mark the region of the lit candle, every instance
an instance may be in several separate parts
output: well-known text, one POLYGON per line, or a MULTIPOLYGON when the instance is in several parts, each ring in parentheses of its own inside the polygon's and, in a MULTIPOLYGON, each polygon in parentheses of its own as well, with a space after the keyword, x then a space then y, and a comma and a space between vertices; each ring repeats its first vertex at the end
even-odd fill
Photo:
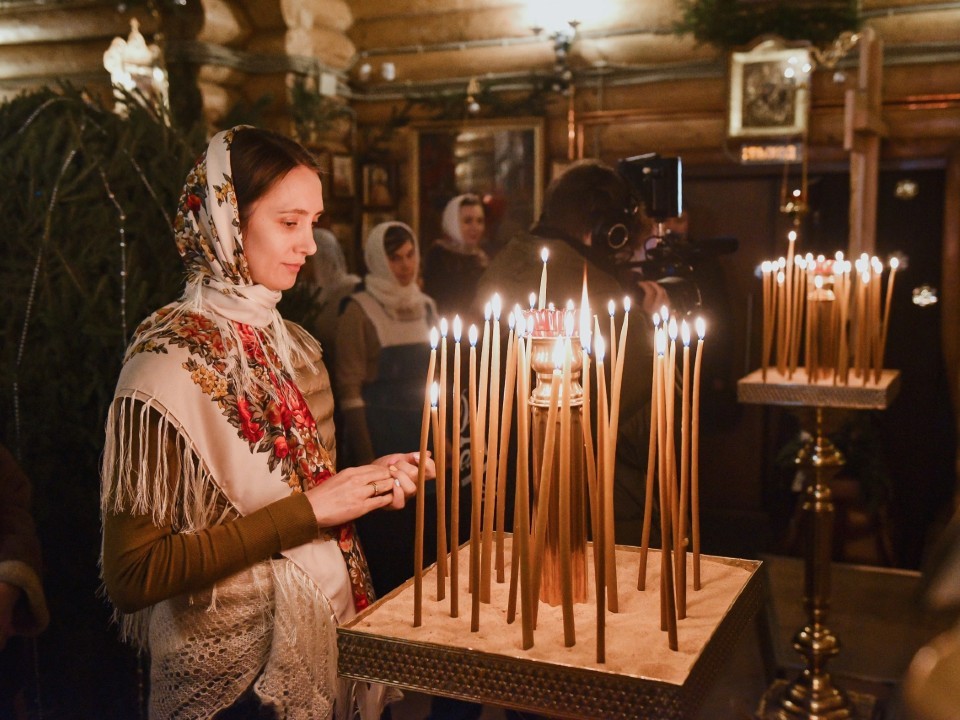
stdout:
POLYGON ((488 425, 485 490, 483 513, 483 527, 481 553, 481 602, 490 603, 492 550, 495 510, 498 503, 496 495, 497 486, 499 425, 500 397, 500 315, 502 307, 499 294, 495 293, 490 301, 494 319, 490 360, 491 367, 489 389, 490 399, 488 409, 489 420, 488 425))
POLYGON ((653 490, 656 474, 659 436, 658 427, 658 409, 660 402, 663 352, 661 346, 665 349, 665 340, 660 324, 660 316, 655 312, 653 317, 654 329, 654 354, 650 405, 651 409, 648 451, 648 462, 645 491, 644 518, 642 529, 640 560, 638 579, 638 590, 645 591, 645 585, 650 533, 652 522, 652 512, 653 490))
MULTIPOLYGON (((438 407, 439 386, 436 382, 432 384, 431 393, 431 414, 432 436, 432 448, 435 459, 443 452, 442 437, 439 424, 438 407)), ((437 601, 443 599, 443 595, 445 583, 445 578, 441 575, 438 561, 437 568, 437 601)))
POLYGON ((772 264, 768 261, 763 261, 761 265, 762 281, 762 304, 763 308, 761 366, 762 380, 766 382, 767 367, 770 361, 774 312, 772 301, 773 297, 772 275, 773 269, 772 264))
POLYGON ((546 306, 547 271, 547 262, 549 255, 549 251, 547 247, 543 247, 540 254, 543 265, 541 276, 539 294, 538 309, 543 310, 546 306))
POLYGON ((477 414, 477 377, 476 346, 478 338, 478 331, 476 325, 471 324, 468 333, 468 338, 470 343, 468 380, 468 414, 470 433, 471 473, 471 524, 469 561, 470 559, 470 578, 469 583, 472 593, 472 607, 471 632, 479 631, 479 594, 477 590, 479 583, 480 556, 479 551, 480 527, 480 507, 481 503, 477 473, 482 461, 482 456, 479 424, 477 414))
POLYGON ((674 422, 675 416, 675 399, 676 341, 679 330, 677 322, 675 317, 671 317, 668 325, 669 347, 669 353, 666 363, 666 377, 664 385, 666 416, 666 433, 667 483, 670 497, 671 525, 674 535, 672 542, 674 551, 679 547, 679 529, 678 516, 679 512, 676 459, 674 422))
POLYGON ((676 551, 678 573, 677 578, 677 595, 678 617, 682 620, 686 615, 686 583, 687 517, 689 497, 690 469, 689 463, 690 445, 690 359, 689 355, 690 327, 685 319, 681 324, 681 339, 683 347, 681 390, 681 462, 680 479, 679 542, 676 551))
POLYGON ((899 266, 899 260, 896 256, 889 259, 890 273, 888 279, 882 325, 879 360, 877 364, 878 368, 876 376, 876 382, 880 382, 880 374, 883 364, 883 359, 889 326, 890 313, 894 287, 894 281, 896 272, 899 266))
POLYGON ((428 367, 421 426, 421 431, 419 451, 417 491, 415 522, 414 593, 414 627, 419 627, 422 623, 422 583, 423 561, 424 505, 425 472, 430 421, 431 396, 436 358, 436 348, 439 341, 439 335, 435 326, 430 332, 431 352, 428 367))
MULTIPOLYGON (((484 462, 487 440, 487 415, 490 341, 490 318, 492 314, 491 303, 487 302, 484 308, 484 325, 480 361, 478 397, 478 409, 477 426, 479 431, 477 452, 479 459, 479 464, 473 466, 471 477, 475 484, 474 495, 477 499, 474 508, 477 513, 482 513, 485 470, 484 462)), ((471 576, 471 591, 479 598, 479 585, 473 585, 471 576)), ((482 531, 482 516, 481 527, 478 533, 478 540, 477 551, 481 550, 479 542, 482 531)), ((480 569, 480 557, 477 562, 480 569)))
POLYGON ((571 462, 571 342, 569 334, 563 338, 562 385, 560 420, 559 493, 558 507, 559 547, 562 612, 564 632, 564 643, 567 648, 575 645, 575 631, 573 615, 573 597, 571 555, 571 488, 570 466, 571 462))
POLYGON ((497 573, 497 583, 505 582, 505 559, 504 555, 506 488, 507 465, 509 452, 509 441, 513 411, 514 392, 516 381, 517 360, 516 355, 516 312, 511 312, 508 317, 509 332, 506 355, 506 372, 500 430, 501 439, 498 470, 496 475, 497 481, 496 524, 496 550, 495 565, 497 573))
MULTIPOLYGON (((598 536, 597 514, 596 469, 592 460, 594 456, 592 429, 590 381, 591 347, 592 330, 591 325, 591 316, 586 281, 586 271, 584 271, 583 289, 581 299, 579 323, 579 335, 582 351, 582 364, 581 375, 583 391, 582 412, 582 433, 587 459, 586 466, 591 512, 591 521, 594 534, 598 536)), ((597 543, 594 547, 595 557, 597 550, 597 543)))
POLYGON ((782 268, 777 271, 777 283, 776 320, 777 338, 776 349, 777 369, 781 376, 786 376, 786 359, 785 326, 786 312, 785 272, 782 268))
MULTIPOLYGON (((605 533, 606 523, 605 510, 607 506, 605 477, 607 472, 606 448, 609 418, 604 363, 606 346, 604 339, 599 331, 599 323, 595 320, 595 334, 594 345, 596 361, 597 401, 597 493, 597 523, 593 537, 594 545, 599 545, 600 565, 596 568, 598 605, 606 603, 607 578, 606 564, 615 560, 608 557, 606 552, 605 533)), ((603 608, 598 607, 598 614, 606 612, 603 608)), ((605 626, 605 619, 600 623, 605 626)))
POLYGON ((519 374, 517 382, 518 424, 518 445, 516 501, 516 515, 517 519, 513 541, 519 545, 517 554, 520 573, 520 584, 522 627, 522 644, 524 650, 533 646, 533 602, 532 573, 529 542, 530 536, 529 469, 529 375, 525 370, 527 365, 526 346, 523 337, 525 329, 524 323, 520 322, 517 343, 517 363, 519 367, 519 374))
MULTIPOLYGON (((608 301, 607 307, 609 317, 610 339, 611 383, 614 381, 614 369, 617 363, 617 341, 615 325, 615 319, 616 305, 613 299, 608 301)), ((613 402, 613 395, 611 392, 611 405, 613 402)))
POLYGON ((697 347, 694 362, 691 419, 691 490, 692 530, 694 584, 694 590, 700 590, 700 533, 699 510, 699 422, 701 359, 703 342, 705 335, 705 322, 702 317, 698 317, 695 322, 695 327, 698 337, 697 347))
POLYGON ((434 438, 436 470, 437 468, 436 492, 437 526, 436 530, 437 552, 437 600, 443 600, 445 596, 445 586, 447 575, 446 502, 446 458, 445 447, 447 376, 447 345, 448 323, 445 317, 440 319, 440 332, 441 338, 440 353, 438 418, 440 434, 434 438))
POLYGON ((452 425, 453 432, 451 492, 451 525, 450 529, 451 551, 450 575, 451 579, 451 617, 458 617, 459 612, 458 605, 459 585, 458 581, 459 535, 460 477, 461 415, 461 345, 462 323, 459 315, 455 315, 453 322, 454 352, 452 399, 453 406, 452 425))

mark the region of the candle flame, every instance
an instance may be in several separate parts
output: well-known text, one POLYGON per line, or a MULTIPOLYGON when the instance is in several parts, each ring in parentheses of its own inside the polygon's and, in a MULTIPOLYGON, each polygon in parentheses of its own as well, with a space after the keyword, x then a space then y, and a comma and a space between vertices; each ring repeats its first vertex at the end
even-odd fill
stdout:
POLYGON ((537 296, 535 292, 531 292, 528 299, 529 301, 529 306, 531 310, 535 308, 537 303, 537 296))
POLYGON ((445 316, 440 319, 440 333, 441 337, 446 338, 448 334, 448 322, 445 316))
POLYGON ((660 356, 664 356, 666 351, 666 333, 663 327, 657 329, 655 336, 656 353, 660 356))
POLYGON ((471 346, 476 346, 478 339, 478 329, 475 324, 471 324, 468 332, 468 336, 469 342, 471 346))
POLYGON ((521 313, 516 316, 517 318, 517 327, 516 331, 517 335, 522 337, 526 335, 527 321, 526 316, 521 313))
POLYGON ((790 230, 788 233, 788 240, 791 242, 795 241, 797 237, 797 234, 795 230, 790 230))
POLYGON ((435 381, 431 384, 430 393, 430 400, 431 404, 434 408, 438 405, 439 393, 439 384, 435 381))
POLYGON ((660 315, 665 325, 669 320, 669 309, 666 305, 662 305, 660 311, 660 315))
POLYGON ((668 326, 668 331, 671 341, 675 341, 677 337, 678 333, 678 326, 677 321, 675 317, 671 317, 668 326))
POLYGON ((490 301, 484 304, 484 317, 485 321, 489 321, 492 313, 491 305, 490 301))
POLYGON ((822 275, 816 275, 814 279, 815 288, 819 290, 823 288, 824 281, 822 275))
POLYGON ((572 311, 565 313, 564 318, 564 332, 567 337, 571 337, 573 336, 575 320, 572 311))
POLYGON ((430 331, 429 337, 430 345, 435 350, 439 342, 439 333, 435 325, 430 331))
POLYGON ((623 305, 625 313, 629 313, 631 306, 631 299, 629 296, 625 296, 623 301, 623 305))
POLYGON ((681 322, 680 331, 681 339, 684 346, 689 346, 691 337, 690 328, 688 323, 685 319, 681 322))
POLYGON ((892 270, 896 270, 899 266, 900 262, 898 258, 894 256, 889 259, 889 265, 892 270))
POLYGON ((546 264, 549 257, 549 250, 545 245, 541 250, 540 254, 542 262, 546 264))
POLYGON ((455 342, 459 343, 461 339, 462 327, 462 320, 458 314, 454 316, 453 325, 453 333, 455 342))
POLYGON ((513 311, 511 311, 508 316, 508 326, 511 331, 514 330, 516 323, 516 317, 513 311))
POLYGON ((761 272, 764 274, 771 273, 772 269, 770 261, 763 261, 761 264, 761 272))
POLYGON ((598 333, 594 342, 595 350, 595 354, 598 362, 601 363, 603 362, 605 355, 605 341, 602 335, 598 333))
POLYGON ((777 261, 777 265, 781 270, 785 269, 787 261, 785 257, 781 256, 777 261))
POLYGON ((494 319, 499 322, 502 308, 502 302, 499 293, 494 293, 491 300, 494 319))
POLYGON ((785 274, 782 270, 777 272, 777 281, 780 285, 784 284, 785 280, 785 274))
POLYGON ((702 316, 698 316, 695 322, 695 326, 698 338, 702 341, 705 336, 705 328, 706 326, 704 318, 702 316))
POLYGON ((882 262, 878 258, 874 256, 871 260, 871 266, 875 274, 882 274, 883 270, 883 266, 882 262))
POLYGON ((615 315, 616 307, 614 300, 610 299, 607 305, 608 312, 611 317, 615 315))
POLYGON ((661 323, 661 318, 659 312, 654 312, 652 318, 655 329, 658 329, 661 323))
POLYGON ((864 285, 869 285, 871 276, 869 270, 869 268, 861 273, 861 279, 864 285))
POLYGON ((835 252, 835 260, 839 263, 843 262, 845 257, 843 251, 839 250, 835 252))

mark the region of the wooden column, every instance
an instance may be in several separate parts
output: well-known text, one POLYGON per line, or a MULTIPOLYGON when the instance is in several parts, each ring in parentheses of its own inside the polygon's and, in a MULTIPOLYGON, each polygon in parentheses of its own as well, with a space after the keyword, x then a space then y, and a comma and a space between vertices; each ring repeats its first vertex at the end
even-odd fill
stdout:
POLYGON ((860 57, 857 87, 846 91, 844 149, 850 152, 849 257, 855 257, 864 252, 871 254, 875 252, 878 172, 881 136, 886 132, 881 116, 882 95, 881 86, 883 67, 883 47, 872 28, 867 27, 862 31, 859 43, 860 57))

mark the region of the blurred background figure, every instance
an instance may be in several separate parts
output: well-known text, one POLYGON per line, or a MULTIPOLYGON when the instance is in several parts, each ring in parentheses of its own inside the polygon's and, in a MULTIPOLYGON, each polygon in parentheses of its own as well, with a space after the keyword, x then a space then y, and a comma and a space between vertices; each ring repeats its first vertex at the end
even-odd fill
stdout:
POLYGON ((8 450, 0 444, 0 718, 27 718, 24 695, 28 671, 34 664, 28 660, 28 649, 24 636, 36 635, 45 629, 50 619, 41 582, 41 550, 30 508, 31 488, 29 480, 8 450))
POLYGON ((451 319, 457 313, 465 320, 474 298, 478 281, 489 263, 489 258, 484 246, 484 237, 486 226, 485 211, 480 197, 473 194, 464 194, 455 197, 447 203, 442 218, 443 237, 434 241, 426 255, 423 280, 425 292, 435 300, 440 314, 451 319))
POLYGON ((337 321, 344 299, 353 293, 361 283, 361 278, 349 272, 343 250, 335 235, 329 229, 315 228, 313 233, 317 248, 316 253, 308 258, 305 279, 314 290, 315 317, 309 329, 320 342, 326 364, 333 370, 335 366, 334 358, 337 321))
MULTIPOLYGON (((343 414, 343 448, 347 462, 365 462, 384 453, 386 448, 418 446, 426 373, 430 355, 429 330, 439 321, 434 301, 420 290, 417 280, 419 261, 418 242, 410 226, 392 221, 375 226, 366 240, 364 254, 368 271, 361 288, 347 299, 337 325, 335 388, 343 414)), ((413 575, 413 540, 415 527, 415 507, 411 504, 404 511, 372 515, 359 526, 378 598, 413 575)), ((424 561, 429 565, 436 550, 425 544, 424 561)), ((436 534, 425 532, 425 539, 436 534)))

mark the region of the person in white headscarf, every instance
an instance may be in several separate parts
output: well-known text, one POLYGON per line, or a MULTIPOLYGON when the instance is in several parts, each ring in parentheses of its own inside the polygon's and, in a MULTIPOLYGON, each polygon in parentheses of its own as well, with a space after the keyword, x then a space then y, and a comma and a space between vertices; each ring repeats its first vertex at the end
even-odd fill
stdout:
MULTIPOLYGON (((419 441, 425 379, 430 354, 429 331, 438 321, 435 303, 418 287, 419 254, 416 236, 406 224, 391 221, 374 226, 367 239, 364 253, 368 271, 362 288, 346 301, 337 326, 335 386, 338 406, 343 414, 345 446, 341 449, 353 462, 364 463, 392 448, 419 441)), ((381 514, 360 527, 375 589, 379 596, 411 577, 413 570, 413 510, 411 506, 406 512, 381 514)))
POLYGON ((385 687, 337 679, 336 627, 375 599, 353 520, 380 508, 400 509, 416 490, 418 463, 432 476, 434 463, 414 452, 381 457, 369 465, 338 470, 332 438, 332 401, 318 345, 303 329, 282 319, 275 307, 315 247, 311 228, 324 208, 316 160, 300 145, 276 133, 240 126, 215 135, 187 178, 175 222, 175 239, 188 273, 183 296, 142 321, 128 347, 107 420, 101 487, 103 534, 101 564, 104 586, 125 637, 150 653, 150 719, 280 717, 291 719, 381 717, 385 687))
POLYGON ((305 269, 307 273, 305 279, 315 290, 314 302, 316 313, 310 327, 314 335, 320 342, 326 364, 332 369, 334 365, 334 354, 336 347, 336 328, 343 300, 356 290, 362 279, 358 275, 348 272, 346 259, 340 243, 331 231, 323 228, 315 228, 313 234, 317 249, 316 253, 309 257, 305 269))
POLYGON ((479 196, 470 194, 456 196, 447 203, 442 218, 443 237, 434 241, 426 255, 423 280, 425 292, 435 300, 440 314, 451 318, 458 313, 463 319, 469 315, 478 280, 488 265, 489 259, 483 247, 485 227, 485 214, 483 204, 479 196))

